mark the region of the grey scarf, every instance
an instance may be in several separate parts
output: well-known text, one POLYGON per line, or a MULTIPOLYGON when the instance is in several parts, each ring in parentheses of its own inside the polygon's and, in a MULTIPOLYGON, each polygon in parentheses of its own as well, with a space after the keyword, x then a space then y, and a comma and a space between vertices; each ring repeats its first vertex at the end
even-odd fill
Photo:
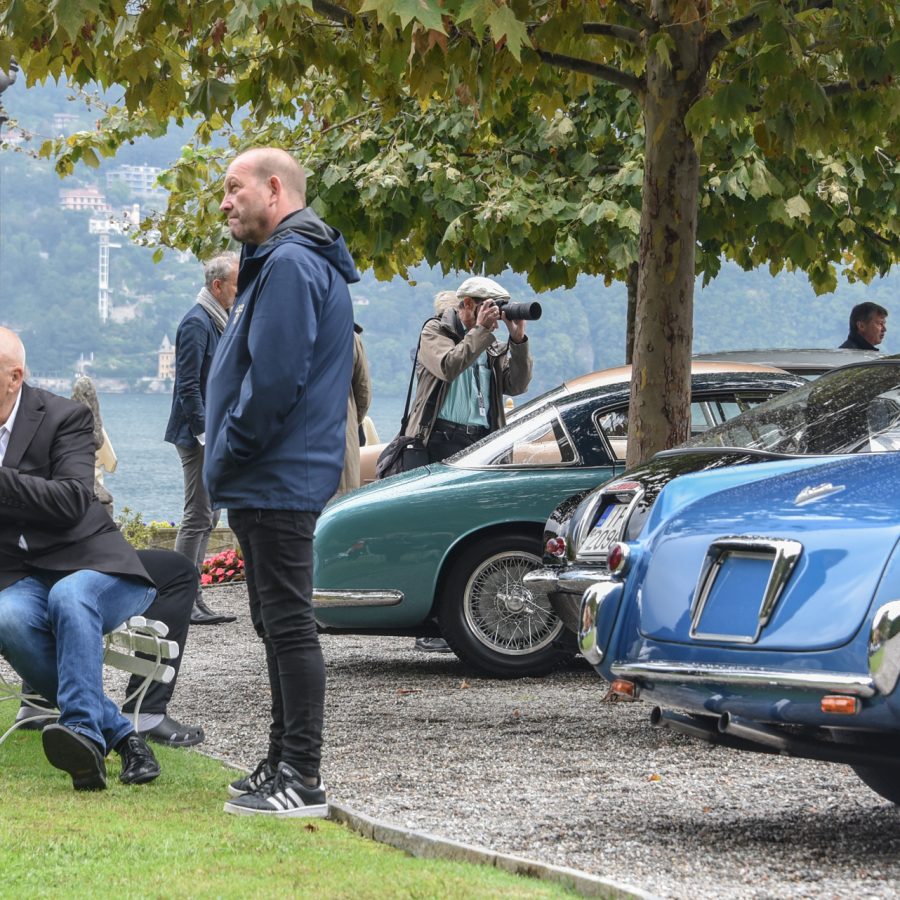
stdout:
POLYGON ((208 289, 204 286, 199 292, 196 299, 196 303, 201 306, 210 317, 220 335, 223 332, 227 322, 228 314, 222 307, 208 289))

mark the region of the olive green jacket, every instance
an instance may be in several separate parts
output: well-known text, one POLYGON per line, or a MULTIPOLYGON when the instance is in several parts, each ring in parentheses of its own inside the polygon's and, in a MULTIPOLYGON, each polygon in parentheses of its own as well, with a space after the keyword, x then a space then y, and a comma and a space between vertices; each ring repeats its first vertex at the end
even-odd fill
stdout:
POLYGON ((506 424, 503 395, 515 396, 525 392, 531 380, 532 364, 527 335, 520 345, 510 342, 498 343, 493 332, 477 324, 466 332, 455 309, 449 309, 439 318, 431 318, 423 325, 417 360, 417 382, 415 395, 405 432, 409 436, 418 436, 427 444, 451 382, 476 360, 486 350, 491 371, 491 382, 489 398, 489 418, 492 432, 506 424), (429 415, 425 416, 427 403, 433 395, 435 399, 429 415))

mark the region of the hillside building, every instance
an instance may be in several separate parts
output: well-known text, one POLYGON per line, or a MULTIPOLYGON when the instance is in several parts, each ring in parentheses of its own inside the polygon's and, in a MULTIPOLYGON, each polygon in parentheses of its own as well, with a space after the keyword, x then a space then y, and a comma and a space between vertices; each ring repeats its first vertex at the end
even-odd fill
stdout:
POLYGON ((175 348, 168 337, 168 335, 164 335, 162 342, 157 352, 158 356, 158 371, 157 378, 161 380, 174 379, 175 373, 175 348))
POLYGON ((59 193, 60 205, 63 210, 78 211, 88 210, 93 212, 112 213, 112 208, 108 203, 105 196, 98 188, 90 186, 67 189, 61 189, 59 193))

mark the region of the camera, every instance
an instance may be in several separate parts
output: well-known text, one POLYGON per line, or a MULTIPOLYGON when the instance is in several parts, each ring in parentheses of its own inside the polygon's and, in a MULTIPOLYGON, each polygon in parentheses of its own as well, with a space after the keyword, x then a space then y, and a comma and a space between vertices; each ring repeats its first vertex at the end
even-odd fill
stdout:
POLYGON ((506 319, 511 321, 524 320, 528 321, 540 319, 542 314, 542 307, 537 301, 527 302, 513 302, 508 299, 496 299, 493 301, 496 307, 500 309, 506 319))

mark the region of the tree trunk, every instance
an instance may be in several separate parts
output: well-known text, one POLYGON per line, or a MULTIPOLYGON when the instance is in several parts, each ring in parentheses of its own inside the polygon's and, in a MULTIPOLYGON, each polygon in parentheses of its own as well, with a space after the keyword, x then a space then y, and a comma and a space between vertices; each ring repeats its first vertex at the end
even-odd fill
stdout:
POLYGON ((633 360, 635 323, 637 299, 637 289, 639 268, 638 263, 635 262, 629 265, 626 276, 627 301, 625 351, 625 364, 631 364, 633 360))
POLYGON ((682 443, 690 434, 690 372, 699 174, 699 164, 695 146, 684 125, 685 115, 705 88, 705 71, 700 52, 708 0, 652 0, 653 16, 676 44, 668 62, 657 53, 649 53, 646 71, 646 93, 642 99, 645 133, 645 158, 639 254, 639 268, 627 456, 628 467, 644 462, 657 452, 682 443), (677 8, 678 22, 672 17, 677 8))

